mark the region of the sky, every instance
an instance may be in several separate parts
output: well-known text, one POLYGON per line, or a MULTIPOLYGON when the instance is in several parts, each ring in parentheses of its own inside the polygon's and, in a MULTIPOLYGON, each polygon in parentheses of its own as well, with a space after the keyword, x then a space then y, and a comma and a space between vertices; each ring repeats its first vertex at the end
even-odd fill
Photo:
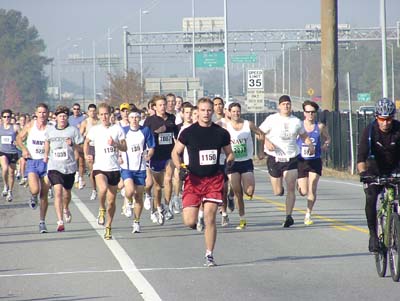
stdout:
MULTIPOLYGON (((101 54, 107 54, 107 33, 109 28, 111 33, 111 53, 122 56, 122 42, 123 26, 127 26, 130 32, 139 32, 139 15, 140 9, 150 11, 142 17, 142 32, 182 31, 182 18, 192 16, 192 0, 67 0, 0 0, 0 8, 17 10, 22 12, 38 30, 41 37, 47 46, 46 55, 50 57, 56 57, 57 49, 65 56, 70 53, 79 51, 85 55, 91 54, 92 41, 96 42, 96 53, 101 54)), ((251 29, 282 29, 286 28, 297 29, 304 28, 305 24, 320 24, 320 0, 227 0, 228 24, 228 30, 251 29)), ((353 28, 362 27, 379 27, 379 16, 380 0, 338 0, 338 13, 339 23, 349 23, 353 28)), ((223 0, 194 0, 196 17, 210 17, 223 16, 223 0)), ((396 21, 400 21, 400 0, 386 0, 386 10, 387 26, 396 26, 396 21)))

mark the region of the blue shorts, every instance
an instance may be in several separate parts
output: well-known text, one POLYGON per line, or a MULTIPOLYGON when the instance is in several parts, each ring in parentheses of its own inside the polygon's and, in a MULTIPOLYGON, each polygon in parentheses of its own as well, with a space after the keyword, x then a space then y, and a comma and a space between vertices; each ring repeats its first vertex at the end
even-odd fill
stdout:
POLYGON ((142 186, 146 185, 145 184, 146 175, 146 171, 133 171, 125 169, 121 169, 121 176, 124 181, 127 179, 132 179, 135 185, 142 186))
POLYGON ((152 171, 156 172, 160 172, 165 171, 166 167, 166 166, 170 160, 171 159, 166 159, 168 160, 150 160, 150 167, 152 171))
POLYGON ((25 176, 28 176, 29 173, 35 173, 40 178, 42 178, 46 176, 47 174, 47 163, 44 162, 43 159, 28 159, 27 162, 26 167, 25 176))

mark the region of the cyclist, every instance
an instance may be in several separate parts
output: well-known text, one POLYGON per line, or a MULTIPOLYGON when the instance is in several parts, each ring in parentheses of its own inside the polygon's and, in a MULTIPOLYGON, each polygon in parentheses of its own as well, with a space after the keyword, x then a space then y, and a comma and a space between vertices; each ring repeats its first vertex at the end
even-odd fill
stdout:
MULTIPOLYGON (((375 108, 375 119, 364 130, 358 148, 357 167, 361 180, 366 176, 374 176, 387 175, 398 170, 398 165, 400 161, 400 121, 393 119, 396 111, 395 104, 389 98, 384 98, 377 101, 375 108)), ((364 190, 366 198, 365 210, 370 237, 369 238, 369 252, 377 252, 379 247, 379 242, 376 229, 377 225, 376 215, 377 215, 376 205, 378 194, 382 191, 383 186, 364 184, 364 190)))

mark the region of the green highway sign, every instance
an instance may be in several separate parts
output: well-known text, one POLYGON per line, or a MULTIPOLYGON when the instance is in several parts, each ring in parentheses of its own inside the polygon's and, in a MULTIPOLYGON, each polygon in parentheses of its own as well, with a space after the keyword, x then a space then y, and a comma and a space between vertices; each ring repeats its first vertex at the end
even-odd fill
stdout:
POLYGON ((367 102, 371 101, 371 94, 369 93, 358 93, 357 96, 357 100, 361 102, 367 102))
POLYGON ((224 52, 220 51, 216 52, 197 52, 195 55, 195 62, 196 68, 209 68, 224 67, 225 63, 225 57, 224 52))
POLYGON ((248 54, 246 55, 231 55, 231 63, 256 63, 257 61, 257 55, 255 54, 248 54))

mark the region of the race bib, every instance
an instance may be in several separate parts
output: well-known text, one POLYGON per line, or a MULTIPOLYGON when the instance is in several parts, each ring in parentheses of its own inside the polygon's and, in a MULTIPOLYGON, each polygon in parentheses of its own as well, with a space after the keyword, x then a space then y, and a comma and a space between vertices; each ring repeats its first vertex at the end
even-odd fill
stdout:
POLYGON ((301 149, 301 156, 304 158, 310 158, 315 157, 315 154, 313 154, 311 155, 309 150, 309 146, 302 146, 301 149))
POLYGON ((130 148, 130 149, 132 153, 138 152, 142 149, 140 149, 140 145, 138 144, 134 144, 136 145, 132 145, 130 148))
POLYGON ((158 137, 159 143, 159 145, 168 145, 172 144, 172 141, 173 137, 172 133, 160 133, 158 137))
POLYGON ((108 146, 110 147, 105 147, 104 149, 104 153, 107 154, 114 154, 116 152, 116 148, 112 146, 108 146))
POLYGON ((275 161, 277 162, 286 163, 284 162, 289 162, 289 158, 285 157, 281 157, 277 156, 279 157, 275 157, 275 161))
POLYGON ((61 148, 53 150, 53 156, 54 160, 59 161, 63 161, 67 160, 68 156, 67 149, 65 148, 61 148))
POLYGON ((201 166, 204 165, 213 165, 217 163, 217 150, 203 150, 199 151, 199 163, 201 166))
POLYGON ((243 143, 245 144, 234 144, 233 147, 233 151, 236 159, 237 158, 243 158, 247 157, 247 144, 243 143))
POLYGON ((1 144, 12 144, 12 136, 1 136, 1 144))

